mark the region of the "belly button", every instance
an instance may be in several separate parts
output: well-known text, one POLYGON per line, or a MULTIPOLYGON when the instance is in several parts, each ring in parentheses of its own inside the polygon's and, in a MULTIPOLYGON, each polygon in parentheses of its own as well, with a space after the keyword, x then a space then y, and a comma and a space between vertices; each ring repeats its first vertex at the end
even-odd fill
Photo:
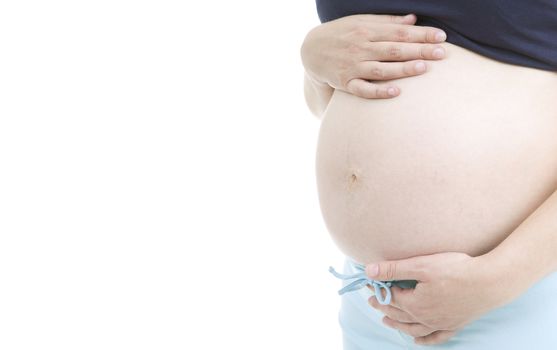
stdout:
POLYGON ((348 182, 348 190, 351 190, 355 188, 358 184, 358 177, 355 173, 351 173, 353 174, 349 175, 348 182))

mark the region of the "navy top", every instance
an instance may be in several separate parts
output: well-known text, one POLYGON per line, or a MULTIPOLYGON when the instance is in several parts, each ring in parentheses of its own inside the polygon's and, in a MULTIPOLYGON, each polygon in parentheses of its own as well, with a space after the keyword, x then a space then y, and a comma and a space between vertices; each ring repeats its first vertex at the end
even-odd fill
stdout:
POLYGON ((316 0, 318 16, 322 23, 353 14, 383 14, 406 15, 413 12, 417 17, 415 25, 436 27, 445 31, 447 35, 446 41, 494 59, 513 64, 553 71, 557 71, 557 0, 453 0, 449 1, 421 0, 316 0))

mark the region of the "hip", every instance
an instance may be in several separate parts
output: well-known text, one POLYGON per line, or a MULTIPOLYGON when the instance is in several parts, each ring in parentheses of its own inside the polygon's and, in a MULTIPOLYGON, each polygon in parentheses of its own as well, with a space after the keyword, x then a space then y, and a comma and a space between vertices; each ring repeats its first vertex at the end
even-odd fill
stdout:
MULTIPOLYGON (((343 294, 341 298, 341 308, 339 312, 339 321, 343 334, 344 350, 360 350, 377 348, 386 350, 427 348, 464 350, 475 349, 504 349, 515 350, 529 348, 534 344, 539 349, 553 349, 557 343, 557 335, 555 331, 557 324, 557 272, 547 276, 534 285, 518 298, 506 305, 493 310, 463 328, 452 338, 446 343, 434 346, 420 346, 413 343, 413 338, 397 330, 385 326, 381 320, 384 315, 379 311, 370 306, 367 301, 372 294, 371 290, 367 288, 362 288, 353 292, 343 294)), ((344 273, 351 274, 358 271, 353 261, 347 257, 344 268, 344 273)))

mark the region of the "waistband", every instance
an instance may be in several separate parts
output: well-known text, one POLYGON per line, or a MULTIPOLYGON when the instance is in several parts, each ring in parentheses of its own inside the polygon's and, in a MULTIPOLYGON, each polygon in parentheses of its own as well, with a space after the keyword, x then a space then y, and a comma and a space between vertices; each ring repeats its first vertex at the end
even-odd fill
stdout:
POLYGON ((329 268, 329 272, 341 280, 353 280, 338 291, 339 295, 357 290, 365 287, 369 285, 373 286, 377 300, 381 305, 389 305, 392 297, 390 287, 394 285, 404 289, 415 288, 417 281, 415 280, 403 280, 381 281, 368 278, 365 272, 365 265, 360 264, 349 258, 347 258, 348 263, 358 272, 351 274, 344 274, 338 273, 331 265, 329 268), (380 289, 385 289, 386 296, 384 298, 380 289))

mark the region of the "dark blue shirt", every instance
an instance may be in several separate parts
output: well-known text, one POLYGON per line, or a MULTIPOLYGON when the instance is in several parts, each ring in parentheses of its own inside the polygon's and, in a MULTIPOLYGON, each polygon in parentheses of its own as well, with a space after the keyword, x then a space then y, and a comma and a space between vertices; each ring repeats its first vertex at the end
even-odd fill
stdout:
POLYGON ((458 0, 444 1, 422 0, 316 0, 318 16, 322 23, 353 14, 386 14, 405 15, 413 12, 417 17, 416 25, 440 28, 447 33, 447 41, 483 55, 503 62, 553 71, 557 71, 557 0, 458 0))

